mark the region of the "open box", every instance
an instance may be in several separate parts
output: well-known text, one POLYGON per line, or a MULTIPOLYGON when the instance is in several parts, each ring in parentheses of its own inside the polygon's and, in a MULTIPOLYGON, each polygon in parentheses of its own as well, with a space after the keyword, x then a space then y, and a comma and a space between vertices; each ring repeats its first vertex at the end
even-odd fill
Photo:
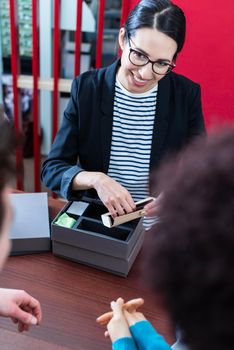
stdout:
POLYGON ((77 202, 70 202, 61 210, 52 223, 51 237, 53 254, 79 262, 123 276, 127 276, 130 269, 143 243, 144 237, 144 231, 141 218, 129 222, 115 227, 109 228, 104 226, 101 219, 101 215, 105 213, 106 209, 100 201, 88 198, 84 198, 77 202), (60 226, 55 223, 63 213, 66 213, 76 221, 72 228, 60 226), (77 209, 73 209, 75 203, 77 209))

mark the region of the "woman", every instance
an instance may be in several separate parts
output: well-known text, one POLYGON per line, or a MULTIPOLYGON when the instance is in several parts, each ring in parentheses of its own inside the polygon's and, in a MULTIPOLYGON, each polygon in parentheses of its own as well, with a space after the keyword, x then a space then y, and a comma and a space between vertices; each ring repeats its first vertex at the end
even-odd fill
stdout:
MULTIPOLYGON (((9 200, 9 189, 6 187, 10 176, 13 172, 13 167, 10 156, 10 152, 12 147, 11 140, 11 130, 8 122, 4 118, 3 112, 0 112, 0 165, 1 163, 0 172, 0 253, 0 272, 2 269, 10 249, 9 233, 12 216, 11 206, 9 200)), ((39 302, 29 294, 22 290, 0 288, 0 316, 9 317, 18 325, 18 329, 20 332, 29 330, 30 326, 35 325, 40 323, 42 318, 41 307, 39 302)))
MULTIPOLYGON (((154 193, 155 187, 166 188, 159 212, 162 221, 152 231, 152 235, 149 240, 148 261, 143 270, 144 274, 148 273, 152 288, 161 299, 173 323, 180 331, 181 343, 176 344, 173 349, 186 350, 228 350, 233 348, 234 338, 234 297, 234 280, 233 276, 234 266, 234 157, 234 128, 230 129, 195 144, 183 153, 183 163, 178 167, 175 161, 167 164, 160 170, 153 187, 154 193)), ((107 331, 113 343, 113 350, 127 349, 132 350, 168 350, 169 346, 140 312, 134 311, 143 304, 135 304, 135 310, 125 311, 122 298, 110 303, 114 314, 105 314, 97 319, 98 323, 103 320, 104 315, 107 331)))
MULTIPOLYGON (((42 178, 45 184, 54 191, 69 199, 76 199, 82 195, 84 190, 94 190, 113 217, 135 209, 134 201, 147 197, 149 193, 148 184, 149 172, 158 165, 165 154, 177 151, 194 137, 204 133, 204 127, 199 86, 188 79, 171 72, 175 65, 176 59, 183 46, 185 37, 185 18, 181 9, 169 1, 165 0, 154 1, 150 0, 142 0, 132 11, 119 33, 119 45, 122 51, 121 58, 110 66, 82 74, 73 81, 70 100, 64 114, 62 125, 56 137, 48 158, 43 167, 42 178)), ((150 206, 146 208, 151 214, 150 206)))

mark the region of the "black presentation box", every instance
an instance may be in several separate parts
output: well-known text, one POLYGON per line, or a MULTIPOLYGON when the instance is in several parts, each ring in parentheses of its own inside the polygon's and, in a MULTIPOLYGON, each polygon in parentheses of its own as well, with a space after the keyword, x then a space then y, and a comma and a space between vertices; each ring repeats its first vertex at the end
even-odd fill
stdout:
POLYGON ((51 230, 52 248, 54 254, 71 260, 85 264, 119 275, 126 277, 143 243, 145 233, 143 227, 142 218, 134 220, 116 227, 108 228, 103 225, 101 215, 106 213, 106 209, 100 201, 94 199, 85 198, 76 202, 70 202, 64 207, 53 221, 51 230), (71 228, 67 228, 56 224, 57 219, 64 213, 75 219, 75 225, 71 228))

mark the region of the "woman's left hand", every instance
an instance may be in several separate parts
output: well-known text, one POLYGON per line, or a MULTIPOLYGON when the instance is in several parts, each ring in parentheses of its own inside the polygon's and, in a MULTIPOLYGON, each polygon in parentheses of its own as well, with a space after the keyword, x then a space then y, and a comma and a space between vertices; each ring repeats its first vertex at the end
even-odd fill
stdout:
POLYGON ((153 217, 158 216, 158 211, 160 207, 162 198, 163 198, 163 193, 159 193, 161 194, 159 196, 155 198, 155 200, 144 206, 145 216, 153 217))

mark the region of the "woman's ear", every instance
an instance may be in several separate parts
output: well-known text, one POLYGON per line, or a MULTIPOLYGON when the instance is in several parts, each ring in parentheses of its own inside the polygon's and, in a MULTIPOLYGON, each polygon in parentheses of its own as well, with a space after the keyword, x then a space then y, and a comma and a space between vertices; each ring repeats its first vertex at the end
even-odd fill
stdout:
POLYGON ((119 33, 118 42, 119 40, 119 46, 122 51, 123 51, 125 46, 126 40, 125 41, 126 31, 124 27, 121 27, 119 33))

